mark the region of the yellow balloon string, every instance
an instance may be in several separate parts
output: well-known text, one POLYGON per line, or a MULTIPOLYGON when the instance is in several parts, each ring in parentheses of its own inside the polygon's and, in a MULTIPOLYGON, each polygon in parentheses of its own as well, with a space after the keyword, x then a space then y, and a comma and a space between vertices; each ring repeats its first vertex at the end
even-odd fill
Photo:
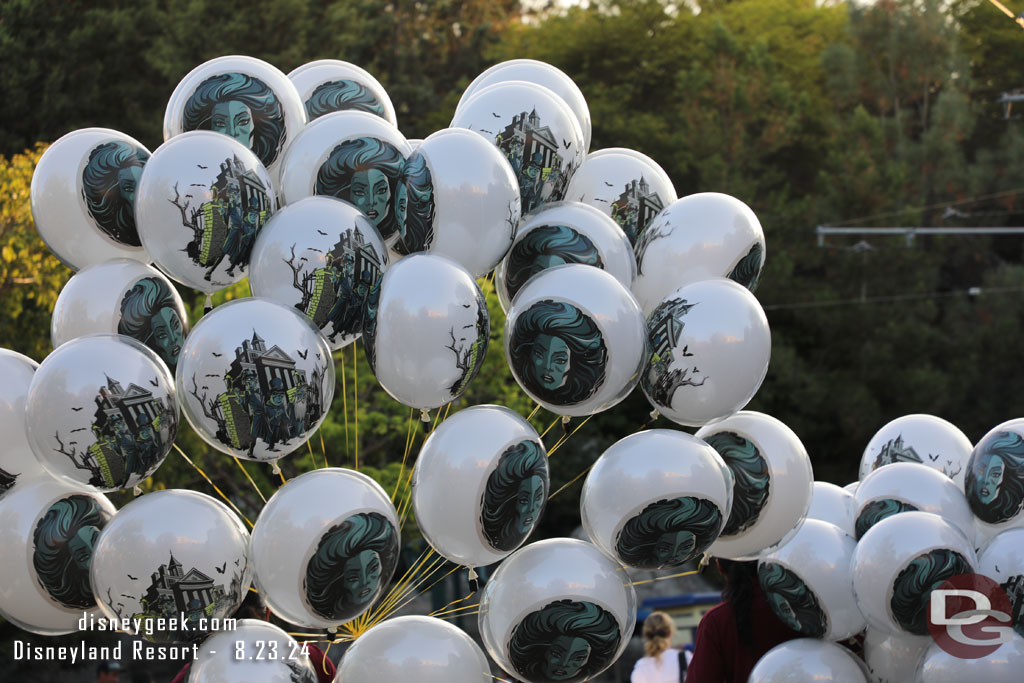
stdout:
POLYGON ((699 569, 679 573, 640 581, 632 582, 633 586, 641 585, 658 581, 695 575, 701 572, 699 569))
POLYGON ((420 560, 411 567, 402 578, 385 597, 367 616, 369 623, 376 623, 384 618, 394 610, 396 606, 408 593, 424 576, 428 577, 434 573, 438 567, 444 565, 444 559, 434 555, 432 548, 422 554, 420 560), (422 568, 429 563, 426 569, 422 568))
POLYGON ((461 616, 455 613, 463 612, 466 610, 476 609, 480 606, 478 602, 473 604, 459 607, 448 610, 432 612, 428 615, 440 618, 446 616, 461 616))
POLYGON ((174 448, 213 488, 230 507, 252 528, 254 525, 241 511, 211 479, 208 475, 191 460, 177 444, 172 444, 174 448))
POLYGON ((549 496, 548 500, 551 500, 567 488, 569 487, 589 472, 593 465, 590 465, 577 475, 571 480, 562 486, 557 490, 549 496))
POLYGON ((548 452, 549 457, 560 447, 566 442, 594 416, 589 416, 567 434, 563 435, 553 447, 548 452))
POLYGON ((328 642, 326 650, 324 652, 322 663, 322 669, 325 675, 329 674, 329 672, 326 665, 328 661, 328 656, 333 642, 328 642))
POLYGON ((344 347, 338 351, 341 355, 341 360, 340 364, 341 370, 343 413, 345 437, 345 453, 347 459, 350 454, 350 447, 349 443, 350 439, 347 406, 347 386, 345 374, 345 356, 344 347))
MULTIPOLYGON (((436 616, 439 614, 447 613, 452 606, 469 599, 476 593, 474 591, 461 598, 456 599, 441 608, 430 613, 428 616, 436 616)), ((472 607, 478 606, 478 603, 471 606, 472 607)), ((464 607, 456 609, 466 609, 464 607)))
POLYGON ((533 418, 540 409, 541 407, 539 403, 537 405, 536 403, 534 408, 531 412, 526 419, 529 421, 533 419, 533 418))
POLYGON ((418 589, 425 583, 443 566, 445 562, 443 558, 439 558, 436 564, 431 566, 428 570, 417 583, 409 588, 401 597, 404 601, 394 606, 386 612, 380 615, 375 624, 404 608, 415 600, 421 595, 427 592, 450 575, 461 568, 456 566, 441 576, 424 589, 420 591, 418 589))
POLYGON ((318 432, 321 448, 322 455, 324 460, 324 466, 326 469, 329 465, 327 458, 326 450, 323 437, 322 428, 318 428, 318 432))
POLYGON ((355 470, 359 471, 359 438, 358 415, 358 355, 356 347, 358 340, 353 343, 353 373, 354 417, 354 431, 355 435, 354 442, 355 466, 355 470))
POLYGON ((238 466, 243 472, 248 480, 263 502, 266 505, 267 500, 258 487, 244 466, 239 458, 232 458, 238 466))
POLYGON ((540 438, 542 438, 557 424, 561 421, 561 416, 556 416, 554 420, 549 424, 547 428, 540 434, 540 438))
POLYGON ((396 480, 395 487, 392 493, 391 498, 392 503, 394 503, 403 478, 408 457, 413 439, 412 436, 412 429, 414 409, 410 407, 404 451, 399 474, 396 480))

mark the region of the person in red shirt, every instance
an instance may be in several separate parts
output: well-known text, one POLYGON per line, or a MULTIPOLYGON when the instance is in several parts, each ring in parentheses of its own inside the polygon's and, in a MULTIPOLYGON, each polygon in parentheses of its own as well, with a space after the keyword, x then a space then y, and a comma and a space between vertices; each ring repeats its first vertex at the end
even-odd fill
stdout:
POLYGON ((751 671, 761 656, 777 645, 802 636, 787 626, 776 617, 761 592, 757 576, 757 563, 716 560, 718 569, 727 582, 722 594, 724 601, 707 612, 698 625, 693 657, 688 668, 685 683, 746 683, 751 671))

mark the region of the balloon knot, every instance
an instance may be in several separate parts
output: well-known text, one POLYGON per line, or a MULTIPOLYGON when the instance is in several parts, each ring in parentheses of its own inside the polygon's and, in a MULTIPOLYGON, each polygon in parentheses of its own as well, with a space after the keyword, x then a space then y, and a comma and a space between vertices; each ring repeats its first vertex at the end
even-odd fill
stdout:
POLYGON ((143 493, 143 489, 139 486, 137 485, 133 487, 133 492, 134 496, 141 496, 143 493))
POLYGON ((430 416, 428 411, 424 409, 420 413, 420 421, 426 423, 430 423, 430 416))
POLYGON ((277 461, 276 460, 273 464, 272 469, 272 474, 277 475, 281 475, 282 471, 277 461))
POLYGON ((469 588, 471 593, 475 593, 479 588, 479 577, 475 569, 476 568, 469 568, 468 577, 469 588))
POLYGON ((332 626, 327 629, 328 633, 332 635, 336 635, 338 631, 338 627, 336 626, 332 626))
POLYGON ((651 421, 653 421, 657 420, 660 416, 658 409, 655 409, 650 412, 649 417, 651 421))
POLYGON ((571 421, 571 417, 567 415, 563 416, 562 415, 561 421, 563 425, 567 424, 571 421))
POLYGON ((212 295, 207 294, 205 299, 204 308, 204 315, 210 313, 213 308, 212 295))

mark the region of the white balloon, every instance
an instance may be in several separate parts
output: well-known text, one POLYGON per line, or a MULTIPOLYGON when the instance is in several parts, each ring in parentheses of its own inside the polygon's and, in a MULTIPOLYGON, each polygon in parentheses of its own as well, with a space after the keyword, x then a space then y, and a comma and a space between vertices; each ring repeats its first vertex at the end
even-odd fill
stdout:
POLYGON ((584 152, 590 148, 592 133, 592 124, 589 108, 581 90, 569 76, 552 65, 540 61, 528 59, 515 59, 499 63, 487 69, 473 80, 461 97, 456 109, 456 114, 470 98, 485 87, 498 83, 510 81, 526 81, 548 88, 562 99, 573 113, 581 127, 584 152))
POLYGON ((965 478, 965 492, 970 506, 986 536, 996 531, 1018 526, 1024 514, 1024 418, 1001 423, 988 432, 975 446, 970 457, 965 478))
POLYGON ((277 208, 275 192, 268 173, 256 156, 241 144, 227 136, 207 131, 197 131, 180 135, 159 146, 147 164, 139 186, 136 210, 142 242, 161 270, 177 281, 210 294, 245 277, 253 243, 267 219, 277 208))
POLYGON ((718 421, 741 410, 754 396, 766 375, 771 353, 771 336, 766 316, 755 296, 732 280, 715 278, 686 285, 665 297, 646 318, 648 342, 651 348, 650 364, 642 376, 641 387, 653 407, 672 421, 685 426, 700 426, 718 421))
POLYGON ((450 561, 468 567, 488 565, 500 560, 519 547, 536 527, 549 491, 549 473, 545 448, 533 427, 517 413, 501 406, 479 405, 462 410, 445 420, 432 431, 419 453, 411 480, 414 515, 421 532, 435 550, 450 561))
POLYGON ((569 201, 548 203, 522 221, 511 248, 498 267, 495 278, 496 289, 503 310, 508 311, 511 301, 530 278, 547 269, 559 265, 577 263, 598 267, 612 274, 625 288, 629 289, 636 274, 635 260, 628 240, 611 219, 588 205, 569 201))
POLYGON ((816 519, 832 523, 851 536, 856 536, 854 520, 856 515, 856 500, 855 496, 843 488, 827 482, 815 481, 813 485, 813 491, 810 508, 807 513, 807 519, 816 519))
POLYGON ((288 77, 295 87, 303 103, 308 122, 322 115, 336 111, 355 110, 375 114, 397 127, 395 111, 392 101, 379 81, 363 68, 351 63, 333 59, 322 59, 307 63, 289 72, 288 77))
POLYGON ((87 128, 68 133, 47 148, 34 169, 30 192, 33 220, 43 241, 59 260, 71 269, 76 270, 113 258, 130 258, 146 264, 151 258, 141 246, 133 208, 142 169, 151 153, 135 139, 117 131, 103 128, 87 128))
POLYGON ((599 457, 585 480, 580 505, 583 526, 589 538, 596 546, 622 564, 643 569, 673 568, 699 558, 717 538, 730 512, 730 483, 724 473, 721 458, 708 444, 683 432, 665 429, 654 429, 633 434, 616 442, 599 457))
POLYGON ((24 630, 43 635, 59 635, 76 631, 83 615, 99 615, 90 579, 89 565, 98 534, 117 511, 109 500, 93 488, 73 485, 38 475, 22 483, 0 501, 0 545, 4 550, 0 557, 0 615, 24 630))
POLYGON ((179 82, 171 96, 165 111, 163 129, 165 141, 188 131, 211 130, 233 138, 256 155, 275 181, 279 177, 283 154, 306 123, 306 112, 298 92, 287 76, 271 64, 253 57, 233 55, 212 59, 196 67, 179 82))
POLYGON ((313 628, 334 628, 365 612, 382 593, 389 582, 397 564, 400 541, 399 522, 394 506, 381 486, 362 473, 340 468, 325 468, 300 475, 281 487, 263 508, 253 530, 250 551, 257 586, 272 611, 285 621, 313 628))
POLYGON ((348 201, 367 215, 389 247, 400 237, 399 188, 406 162, 412 151, 404 137, 395 127, 380 117, 365 112, 349 110, 323 115, 306 126, 290 147, 284 159, 280 186, 282 203, 289 204, 308 196, 325 195, 348 201))
POLYGON ((978 572, 999 584, 1009 595, 1012 605, 1016 607, 1015 614, 1016 620, 1013 626, 1018 632, 1024 631, 1024 575, 1024 528, 1014 528, 1002 532, 993 537, 981 550, 978 556, 978 572))
POLYGON ((486 649, 499 666, 527 683, 540 683, 555 680, 577 683, 595 676, 610 666, 625 650, 632 635, 636 619, 636 595, 628 575, 621 566, 590 543, 573 539, 559 538, 535 542, 515 552, 501 564, 486 586, 480 600, 479 627, 486 649))
POLYGON ((482 650, 467 634, 448 622, 430 616, 401 616, 384 621, 370 628, 348 649, 340 663, 335 681, 373 681, 377 683, 406 683, 413 680, 419 683, 489 683, 492 679, 488 662, 482 650))
POLYGON ((854 481, 847 484, 843 486, 843 490, 855 495, 856 491, 859 486, 859 479, 858 481, 854 481))
POLYGON ((583 264, 569 264, 548 269, 531 279, 519 292, 511 304, 505 327, 506 358, 516 380, 529 396, 550 411, 567 416, 589 415, 611 408, 625 398, 637 384, 648 354, 643 316, 635 298, 609 273, 583 264))
POLYGON ((121 334, 135 339, 155 352, 173 373, 188 327, 188 315, 181 297, 168 279, 154 268, 131 259, 113 259, 84 268, 68 280, 56 301, 51 320, 51 340, 54 348, 80 336, 99 333, 121 334))
POLYGON ((759 561, 758 572, 761 588, 769 605, 778 618, 789 627, 805 636, 840 642, 865 630, 865 620, 858 607, 854 596, 850 561, 857 541, 835 525, 818 520, 807 520, 787 543, 759 561))
POLYGON ((871 527, 858 542, 852 561, 854 588, 858 604, 869 626, 897 635, 924 635, 928 634, 926 615, 932 588, 957 575, 976 572, 977 561, 972 545, 958 528, 933 513, 914 511, 891 516, 871 527))
POLYGON ((48 475, 34 453, 30 444, 25 415, 32 378, 39 365, 34 360, 11 350, 0 348, 0 441, 5 447, 0 448, 0 498, 34 477, 48 475))
POLYGON ((453 400, 463 393, 482 365, 489 339, 489 320, 486 302, 475 280, 459 265, 445 257, 427 254, 413 254, 392 265, 385 273, 378 292, 372 292, 367 305, 364 326, 364 350, 371 369, 386 392, 403 404, 424 410, 435 408, 453 400))
POLYGON ((519 187, 511 167, 502 152, 478 135, 463 129, 450 128, 436 132, 424 140, 407 160, 399 190, 399 206, 404 218, 400 236, 392 247, 401 255, 424 251, 448 257, 463 266, 475 277, 482 277, 501 261, 515 237, 520 213, 519 187))
POLYGON ((513 80, 501 82, 482 88, 471 96, 455 114, 450 127, 472 130, 487 139, 505 154, 519 183, 522 214, 531 213, 546 203, 563 199, 570 179, 585 157, 584 137, 578 120, 564 100, 547 88, 531 82, 513 80))
POLYGON ((362 336, 363 310, 372 288, 378 287, 389 260, 386 247, 375 227, 358 209, 344 201, 329 197, 307 197, 285 207, 273 216, 261 232, 252 252, 249 284, 253 295, 298 309, 319 329, 334 351, 342 348, 362 336))
POLYGON ((861 461, 859 477, 862 481, 873 470, 892 463, 907 462, 921 463, 946 475, 963 491, 965 474, 972 447, 971 442, 956 426, 945 420, 931 415, 914 414, 904 416, 891 421, 876 433, 866 447, 861 461))
POLYGON ((874 524, 888 516, 910 510, 919 510, 936 514, 959 528, 973 545, 974 541, 974 521, 966 499, 958 486, 946 476, 926 465, 902 461, 874 471, 862 480, 856 494, 857 514, 855 523, 856 535, 858 539, 874 524))
POLYGON ((817 683, 868 683, 863 671, 855 658, 848 650, 834 643, 815 639, 801 638, 783 643, 775 647, 762 656, 750 674, 749 683, 806 683, 811 680, 817 683))
POLYGON ((204 641, 190 670, 188 683, 235 683, 239 681, 258 681, 262 683, 316 683, 318 678, 309 657, 303 653, 303 647, 280 628, 267 622, 255 619, 239 619, 234 629, 217 632, 204 641))
POLYGON ((91 566, 91 580, 97 600, 105 617, 110 620, 141 620, 141 624, 117 622, 129 633, 156 642, 200 640, 211 630, 217 630, 240 606, 251 583, 251 568, 247 558, 249 535, 239 519, 226 505, 204 494, 189 490, 171 489, 146 494, 135 499, 120 510, 101 532, 94 548, 91 566))
POLYGON ((727 419, 699 430, 696 435, 714 447, 731 471, 734 483, 731 512, 723 533, 709 551, 712 555, 735 560, 751 560, 763 557, 792 538, 807 514, 813 490, 813 473, 809 457, 799 437, 786 425, 772 416, 752 411, 742 411, 727 419))
POLYGON ((708 192, 686 196, 672 203, 656 216, 636 244, 635 251, 638 264, 638 276, 632 289, 647 315, 670 293, 687 284, 715 277, 727 277, 754 291, 765 260, 765 239, 760 223, 751 209, 741 201, 728 195, 708 192))
POLYGON ((864 658, 874 683, 905 683, 913 680, 924 653, 934 641, 929 636, 902 636, 892 635, 880 630, 868 627, 863 644, 864 658))
POLYGON ((43 466, 51 475, 72 483, 92 485, 103 491, 114 491, 135 486, 153 474, 163 462, 174 441, 178 426, 178 402, 172 375, 155 353, 133 339, 120 335, 95 334, 79 338, 63 345, 45 358, 33 377, 26 409, 26 422, 33 451, 43 466))
POLYGON ((633 244, 662 209, 676 201, 677 194, 667 174, 654 160, 640 153, 613 148, 598 155, 590 154, 573 176, 566 192, 566 198, 593 206, 612 218, 633 244))
POLYGON ((314 325, 297 310, 265 299, 245 298, 223 304, 200 320, 187 338, 179 358, 176 374, 178 393, 186 418, 198 434, 214 448, 233 457, 261 461, 275 461, 300 448, 320 426, 334 397, 335 377, 330 347, 314 325))
POLYGON ((940 648, 937 643, 931 644, 922 659, 915 679, 916 683, 963 683, 967 681, 990 683, 1019 683, 1024 665, 1024 638, 1015 633, 1012 640, 1001 645, 997 651, 990 655, 976 659, 967 659, 954 656, 940 648))

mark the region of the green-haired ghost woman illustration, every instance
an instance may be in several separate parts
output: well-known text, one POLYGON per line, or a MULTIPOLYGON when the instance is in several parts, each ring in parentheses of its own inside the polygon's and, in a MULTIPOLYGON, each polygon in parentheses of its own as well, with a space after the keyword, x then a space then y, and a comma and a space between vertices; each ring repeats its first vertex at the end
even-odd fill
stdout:
POLYGON ((855 522, 855 533, 858 541, 873 526, 882 520, 897 513, 912 511, 918 511, 917 507, 905 502, 893 499, 879 499, 867 504, 858 516, 855 522))
POLYGON ((549 480, 547 459, 539 443, 531 440, 524 440, 510 447, 500 456, 498 464, 487 480, 481 502, 481 523, 484 536, 492 548, 501 551, 511 551, 520 545, 530 533, 537 522, 548 492, 549 480))
POLYGON ((732 509, 722 533, 723 536, 739 534, 745 531, 755 524, 769 496, 770 475, 767 463, 754 443, 736 433, 724 431, 712 434, 704 438, 722 457, 732 472, 734 480, 732 509))
POLYGON ((762 562, 758 568, 758 577, 762 590, 769 605, 778 618, 790 628, 808 637, 819 638, 823 637, 827 629, 827 618, 814 592, 794 573, 780 564, 772 562, 762 562))
POLYGON ((352 110, 367 112, 385 118, 385 111, 383 105, 372 92, 363 85, 355 81, 344 79, 324 82, 315 88, 305 103, 308 121, 311 121, 325 114, 339 111, 352 110))
POLYGON ((345 621, 363 612, 379 594, 383 583, 389 580, 395 568, 398 552, 398 535, 391 522, 379 512, 356 513, 330 529, 321 539, 316 551, 307 564, 304 583, 304 588, 308 602, 314 612, 329 620, 345 621))
POLYGON ((328 158, 318 170, 314 193, 318 195, 330 195, 352 203, 366 215, 377 228, 383 239, 387 240, 400 229, 394 210, 394 200, 398 183, 406 161, 401 153, 392 143, 369 137, 362 137, 344 141, 333 149, 328 158))
POLYGON ((265 166, 270 166, 277 158, 284 146, 286 138, 285 113, 274 92, 260 80, 242 73, 221 73, 208 78, 199 85, 183 106, 183 130, 210 130, 228 135, 252 150, 265 166))
POLYGON ((161 278, 149 277, 140 280, 124 295, 120 307, 121 318, 118 323, 118 333, 138 340, 156 352, 173 372, 175 368, 186 330, 184 323, 184 310, 180 308, 169 286, 161 278))
POLYGON ((756 290, 759 280, 761 268, 761 261, 763 250, 761 243, 758 241, 753 244, 748 252, 736 265, 727 277, 732 280, 745 287, 752 292, 756 290))
POLYGON ((722 525, 722 517, 719 508, 707 499, 686 496, 670 499, 664 499, 648 505, 637 515, 624 524, 616 540, 616 551, 624 563, 632 567, 648 569, 658 569, 678 566, 700 555, 718 538, 722 525))
POLYGON ((599 673, 613 661, 621 640, 620 626, 610 612, 591 602, 563 599, 551 603, 527 615, 514 629, 508 645, 509 660, 518 674, 535 683, 554 681, 583 681, 599 673))
POLYGON ((992 524, 1002 523, 1016 517, 1024 507, 1024 438, 1015 432, 1002 431, 989 436, 976 446, 971 458, 965 480, 965 493, 973 513, 982 521, 992 524))
POLYGON ((604 382, 607 351, 600 330, 594 321, 574 306, 565 302, 544 300, 535 303, 517 317, 510 338, 510 353, 514 370, 528 390, 543 400, 556 405, 578 404, 593 396, 604 382))
POLYGON ((408 158, 397 193, 396 212, 401 236, 394 246, 396 252, 406 255, 428 249, 433 241, 435 213, 434 192, 431 174, 424 157, 420 152, 416 152, 408 158))
POLYGON ((90 580, 91 556, 97 537, 110 518, 109 513, 102 509, 94 498, 84 495, 71 495, 52 504, 34 530, 32 562, 39 581, 51 598, 68 608, 88 609, 96 605, 90 580))
POLYGON ((117 242, 137 247, 141 245, 134 218, 134 204, 136 189, 144 166, 150 155, 144 148, 121 141, 111 141, 102 144, 92 150, 82 174, 82 191, 89 213, 102 231, 117 242))
POLYGON ((917 635, 928 635, 928 628, 926 618, 932 590, 938 587, 941 583, 961 574, 972 573, 971 566, 963 556, 950 549, 940 548, 921 555, 910 562, 908 566, 901 571, 894 581, 890 607, 895 621, 906 630, 917 635))
POLYGON ((604 269, 604 265, 598 250, 590 239, 571 227, 559 224, 538 226, 526 233, 509 251, 505 280, 508 295, 511 299, 531 277, 544 270, 558 265, 580 263, 604 269))

